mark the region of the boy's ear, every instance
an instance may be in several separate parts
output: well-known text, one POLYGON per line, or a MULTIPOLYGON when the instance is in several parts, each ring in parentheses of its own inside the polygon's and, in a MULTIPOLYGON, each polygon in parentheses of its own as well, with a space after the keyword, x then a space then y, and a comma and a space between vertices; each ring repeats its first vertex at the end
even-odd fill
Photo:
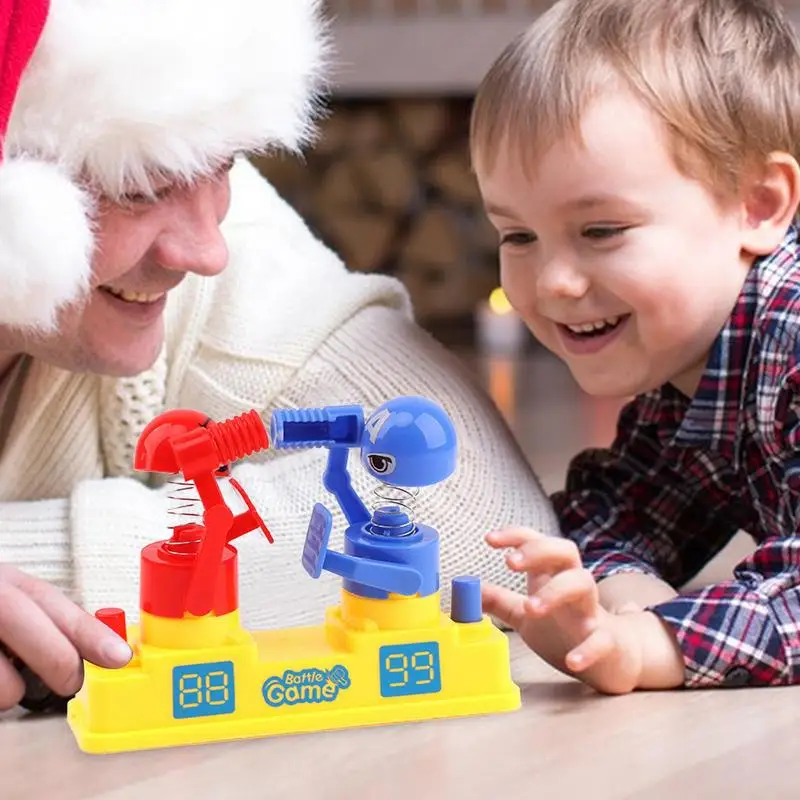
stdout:
POLYGON ((742 249, 754 255, 768 255, 779 246, 792 222, 800 204, 800 167, 794 157, 787 153, 777 152, 771 154, 762 168, 746 177, 741 196, 743 218, 742 223, 742 249))

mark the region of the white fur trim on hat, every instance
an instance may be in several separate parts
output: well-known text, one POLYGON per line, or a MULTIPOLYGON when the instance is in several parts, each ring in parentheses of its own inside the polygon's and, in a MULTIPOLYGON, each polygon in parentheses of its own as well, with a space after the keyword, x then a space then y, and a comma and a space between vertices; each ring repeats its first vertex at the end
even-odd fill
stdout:
POLYGON ((52 331, 56 326, 56 312, 64 305, 78 300, 89 284, 91 274, 92 236, 87 215, 89 209, 87 198, 57 167, 40 162, 19 159, 0 165, 0 303, 0 323, 30 328, 43 332, 52 331))
POLYGON ((317 114, 329 44, 319 0, 54 0, 38 47, 23 78, 10 120, 5 146, 7 157, 24 154, 61 164, 73 176, 83 174, 111 197, 130 191, 149 191, 154 171, 188 179, 216 168, 237 151, 297 150, 310 139, 317 114))

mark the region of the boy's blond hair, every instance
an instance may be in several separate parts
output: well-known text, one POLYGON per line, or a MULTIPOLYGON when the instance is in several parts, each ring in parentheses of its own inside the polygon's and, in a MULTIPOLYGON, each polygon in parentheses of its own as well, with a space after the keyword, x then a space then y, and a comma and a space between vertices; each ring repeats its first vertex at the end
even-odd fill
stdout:
POLYGON ((756 163, 774 151, 788 152, 800 161, 800 52, 796 32, 776 1, 769 0, 560 0, 505 49, 482 81, 473 106, 470 135, 473 158, 490 171, 498 147, 512 147, 529 168, 541 152, 563 135, 578 135, 580 119, 588 103, 609 83, 629 90, 664 122, 678 169, 708 186, 716 194, 735 192, 745 165, 756 163))

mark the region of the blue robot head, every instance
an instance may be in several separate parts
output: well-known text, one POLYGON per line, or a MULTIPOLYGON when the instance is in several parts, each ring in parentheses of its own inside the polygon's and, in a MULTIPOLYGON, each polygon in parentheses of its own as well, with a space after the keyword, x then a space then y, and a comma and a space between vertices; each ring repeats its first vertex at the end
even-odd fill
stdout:
POLYGON ((451 419, 440 406, 423 397, 403 396, 391 400, 376 408, 365 422, 361 443, 361 461, 371 475, 389 485, 403 487, 419 487, 432 485, 447 479, 455 471, 457 446, 455 429, 451 419))

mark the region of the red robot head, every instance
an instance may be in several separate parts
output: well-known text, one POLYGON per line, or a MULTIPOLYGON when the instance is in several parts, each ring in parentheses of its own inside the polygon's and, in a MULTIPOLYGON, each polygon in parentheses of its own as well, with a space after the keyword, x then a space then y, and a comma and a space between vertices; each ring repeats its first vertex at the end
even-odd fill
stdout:
POLYGON ((222 422, 216 422, 202 412, 184 409, 176 409, 163 413, 150 422, 139 437, 133 464, 136 470, 170 474, 183 473, 188 480, 200 473, 213 473, 219 476, 227 475, 229 465, 253 453, 267 448, 269 444, 267 431, 259 414, 253 410, 222 422))
POLYGON ((171 474, 179 472, 180 468, 172 445, 175 440, 192 431, 207 426, 212 420, 201 412, 188 409, 175 409, 163 413, 152 420, 145 428, 139 438, 135 454, 134 465, 135 470, 171 474))

